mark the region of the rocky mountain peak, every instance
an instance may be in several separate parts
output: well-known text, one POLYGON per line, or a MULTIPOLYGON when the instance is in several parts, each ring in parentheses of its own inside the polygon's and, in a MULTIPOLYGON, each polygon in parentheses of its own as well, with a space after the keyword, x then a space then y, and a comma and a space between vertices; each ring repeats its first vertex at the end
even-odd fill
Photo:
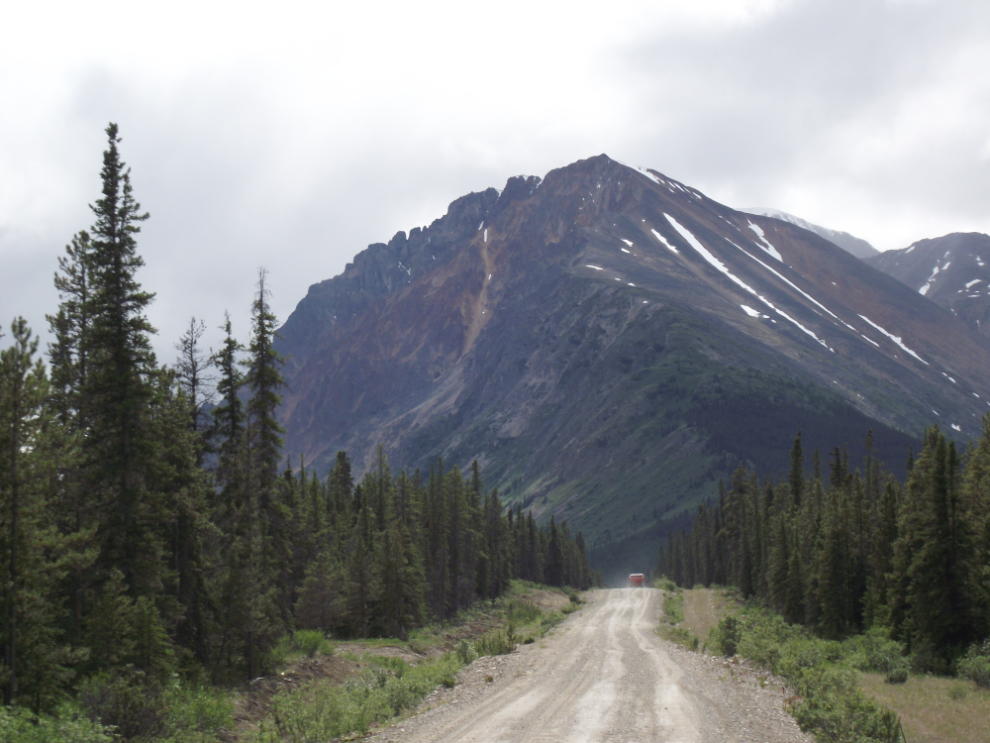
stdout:
POLYGON ((904 249, 889 251, 867 260, 871 265, 896 279, 951 312, 986 338, 990 338, 990 236, 980 233, 954 233, 938 238, 921 240, 904 249))
POLYGON ((859 444, 871 428, 881 456, 895 469, 905 460, 907 448, 934 418, 962 439, 976 432, 990 401, 990 347, 950 313, 810 231, 780 220, 738 212, 659 172, 626 166, 602 154, 549 172, 543 179, 522 176, 453 202, 443 218, 362 251, 341 275, 314 285, 283 327, 280 350, 292 354, 282 418, 289 452, 323 473, 339 449, 348 451, 360 472, 381 442, 396 467, 426 467, 438 456, 464 467, 476 458, 505 498, 548 518, 551 512, 594 539, 609 540, 654 527, 715 493, 739 462, 770 472, 786 471, 790 447, 798 429, 805 431, 805 451, 859 444))

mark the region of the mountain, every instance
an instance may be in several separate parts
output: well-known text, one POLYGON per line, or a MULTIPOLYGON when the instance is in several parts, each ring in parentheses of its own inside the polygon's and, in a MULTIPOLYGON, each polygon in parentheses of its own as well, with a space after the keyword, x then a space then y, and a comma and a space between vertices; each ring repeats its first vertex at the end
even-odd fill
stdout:
POLYGON ((985 337, 990 339, 990 236, 980 233, 954 233, 938 238, 921 240, 904 249, 888 251, 865 260, 871 265, 905 284, 951 312, 985 337))
POLYGON ((880 458, 898 472, 926 426, 937 421, 961 441, 973 436, 990 404, 990 346, 947 311, 817 235, 787 222, 738 212, 656 171, 633 169, 601 155, 550 172, 544 177, 511 177, 501 192, 491 189, 456 199, 442 218, 361 251, 340 275, 313 285, 281 330, 288 387, 281 413, 288 453, 325 474, 337 450, 347 450, 359 472, 370 464, 376 443, 382 442, 393 466, 427 468, 440 455, 447 466, 479 460, 488 486, 497 486, 505 500, 531 507, 537 517, 565 519, 592 543, 652 544, 666 522, 717 493, 718 482, 743 462, 767 474, 786 474, 793 437, 801 430, 809 469, 813 450, 848 445, 854 467, 871 428, 880 458))
POLYGON ((862 260, 881 254, 878 250, 865 240, 854 236, 846 232, 838 231, 816 225, 798 217, 776 209, 761 207, 753 207, 739 210, 745 213, 773 218, 790 223, 819 235, 862 260))

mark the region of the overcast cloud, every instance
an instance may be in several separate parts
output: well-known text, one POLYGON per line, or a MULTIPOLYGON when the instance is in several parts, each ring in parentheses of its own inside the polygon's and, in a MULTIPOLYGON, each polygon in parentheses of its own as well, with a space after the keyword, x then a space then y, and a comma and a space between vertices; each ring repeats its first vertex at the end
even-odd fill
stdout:
POLYGON ((107 122, 118 122, 137 198, 151 214, 138 242, 147 265, 137 278, 158 296, 150 312, 160 361, 174 359, 172 346, 193 314, 215 329, 229 308, 239 336, 247 338, 249 308, 258 266, 269 268, 275 314, 284 321, 311 284, 337 274, 362 248, 439 217, 456 197, 601 153, 656 169, 734 207, 771 206, 891 249, 954 231, 990 231, 990 4, 983 0, 782 0, 705 2, 625 1, 619 10, 591 2, 508 2, 492 3, 286 3, 263 11, 242 3, 174 2, 146 10, 134 2, 20 3, 4 10, 0 46, 0 325, 21 313, 39 333, 58 302, 51 280, 59 256, 74 233, 91 225, 107 122))

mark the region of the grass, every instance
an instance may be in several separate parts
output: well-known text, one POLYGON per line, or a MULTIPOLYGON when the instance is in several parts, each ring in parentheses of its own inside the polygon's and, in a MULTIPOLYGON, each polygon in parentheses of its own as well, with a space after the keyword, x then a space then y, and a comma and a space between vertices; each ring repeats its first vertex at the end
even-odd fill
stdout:
POLYGON ((681 624, 695 636, 699 638, 707 638, 712 628, 736 605, 734 599, 723 589, 704 588, 698 587, 693 589, 683 591, 683 607, 684 619, 681 624))
POLYGON ((990 690, 978 688, 975 683, 960 679, 919 676, 911 676, 905 684, 886 684, 881 673, 865 673, 862 677, 862 688, 870 695, 899 715, 908 741, 912 743, 972 743, 978 741, 990 741, 990 690))
POLYGON ((272 714, 261 725, 254 739, 256 743, 308 743, 364 733, 413 707, 438 686, 453 687, 455 675, 462 665, 456 654, 448 653, 439 658, 411 665, 397 658, 380 658, 365 670, 360 677, 339 685, 317 682, 274 696, 272 714))
POLYGON ((280 666, 303 657, 312 658, 322 655, 329 656, 333 654, 335 645, 318 630, 298 630, 293 633, 285 635, 281 638, 271 652, 271 658, 274 665, 280 666))
POLYGON ((664 578, 654 584, 663 587, 664 593, 663 607, 664 617, 658 629, 658 633, 665 639, 693 650, 697 650, 700 643, 699 638, 693 634, 688 627, 682 625, 685 619, 684 608, 684 591, 670 588, 670 583, 664 578))
POLYGON ((64 705, 50 715, 35 716, 25 709, 0 705, 0 739, 6 743, 113 743, 117 739, 111 728, 92 722, 70 705, 64 705))
POLYGON ((887 743, 905 743, 905 736, 896 712, 883 706, 862 689, 857 668, 875 663, 883 667, 874 670, 889 673, 892 661, 889 648, 897 643, 877 633, 840 642, 817 639, 804 627, 788 624, 779 616, 762 609, 749 608, 739 613, 726 616, 711 630, 706 646, 715 652, 728 656, 739 655, 785 679, 794 693, 789 704, 789 710, 802 729, 824 742, 887 743))
MULTIPOLYGON (((407 643, 392 639, 367 640, 349 644, 338 656, 369 664, 359 677, 337 685, 323 679, 283 691, 273 696, 271 711, 252 738, 253 743, 306 743, 364 734, 411 710, 437 686, 454 687, 457 671, 481 656, 511 653, 518 643, 530 643, 547 632, 568 614, 581 607, 580 596, 555 589, 514 581, 507 595, 495 603, 480 603, 470 610, 459 614, 455 628, 448 623, 429 626, 415 631, 407 643), (447 649, 442 655, 412 664, 400 658, 377 656, 374 650, 386 647, 407 647, 421 654, 426 650, 447 649), (451 630, 456 634, 467 630, 469 634, 450 646, 451 630), (485 627, 490 628, 479 635, 469 633, 485 627), (354 649, 365 651, 359 656, 354 649)), ((292 638, 302 651, 306 650, 305 638, 292 638)), ((308 646, 318 645, 314 637, 308 646)))

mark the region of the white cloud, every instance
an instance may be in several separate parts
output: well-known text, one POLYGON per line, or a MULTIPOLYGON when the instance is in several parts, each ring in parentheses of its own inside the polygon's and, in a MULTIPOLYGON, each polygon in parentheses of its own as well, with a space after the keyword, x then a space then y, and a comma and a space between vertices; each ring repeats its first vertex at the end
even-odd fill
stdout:
POLYGON ((284 4, 267 7, 185 1, 155 6, 120 2, 16 4, 5 11, 6 40, 0 47, 0 256, 0 324, 24 313, 37 331, 56 302, 50 279, 64 243, 93 220, 86 205, 97 197, 104 125, 118 121, 137 196, 152 215, 139 242, 148 265, 139 278, 158 295, 151 317, 162 333, 156 347, 166 360, 190 314, 218 326, 225 308, 245 319, 257 265, 269 266, 277 313, 284 320, 312 282, 334 275, 365 245, 441 216, 450 200, 521 173, 536 174, 599 153, 656 168, 730 205, 767 204, 891 248, 956 229, 990 231, 982 196, 987 190, 990 6, 981 0, 940 3, 828 0, 669 3, 629 2, 608 7, 592 2, 419 3, 284 4))

